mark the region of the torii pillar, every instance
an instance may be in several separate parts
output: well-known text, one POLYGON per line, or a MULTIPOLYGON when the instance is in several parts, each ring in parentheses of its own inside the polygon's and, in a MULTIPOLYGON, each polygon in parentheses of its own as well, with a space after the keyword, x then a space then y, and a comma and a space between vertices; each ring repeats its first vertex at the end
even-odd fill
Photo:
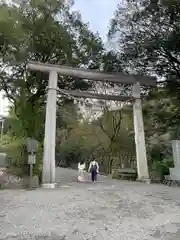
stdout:
POLYGON ((134 97, 133 108, 133 114, 134 130, 135 136, 136 154, 137 168, 138 174, 138 178, 137 180, 146 182, 150 182, 149 174, 148 169, 147 159, 146 148, 145 139, 144 126, 143 119, 142 108, 140 92, 140 85, 141 84, 137 83, 133 85, 132 92, 132 96, 134 97))
POLYGON ((42 182, 42 186, 46 188, 54 188, 56 184, 55 181, 55 154, 56 134, 56 111, 57 91, 57 81, 58 77, 57 72, 52 70, 53 71, 49 71, 48 94, 47 92, 47 96, 46 110, 45 127, 44 147, 43 158, 43 163, 42 182))

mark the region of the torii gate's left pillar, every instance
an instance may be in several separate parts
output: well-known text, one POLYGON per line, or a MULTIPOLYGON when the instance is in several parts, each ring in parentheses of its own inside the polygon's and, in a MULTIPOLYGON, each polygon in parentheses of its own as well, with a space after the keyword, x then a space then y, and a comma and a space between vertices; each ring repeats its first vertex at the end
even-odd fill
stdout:
POLYGON ((43 163, 42 184, 43 187, 50 188, 54 188, 55 186, 55 153, 56 133, 56 113, 57 89, 57 82, 58 76, 56 71, 50 71, 49 74, 48 92, 47 95, 46 114, 45 127, 44 146, 43 163))

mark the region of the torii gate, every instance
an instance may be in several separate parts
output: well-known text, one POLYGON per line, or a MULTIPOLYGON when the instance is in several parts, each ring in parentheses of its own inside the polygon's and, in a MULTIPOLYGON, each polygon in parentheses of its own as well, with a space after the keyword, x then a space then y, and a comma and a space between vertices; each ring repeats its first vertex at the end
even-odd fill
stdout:
POLYGON ((106 73, 98 71, 91 70, 87 70, 82 68, 77 68, 59 65, 55 65, 51 64, 35 62, 28 62, 28 69, 33 70, 44 72, 49 72, 49 78, 47 100, 46 110, 45 129, 44 146, 43 163, 42 184, 44 187, 48 187, 55 188, 55 151, 56 117, 57 86, 58 77, 58 73, 62 75, 67 76, 78 77, 84 79, 89 79, 95 81, 106 81, 115 83, 119 83, 129 85, 133 85, 132 96, 117 96, 98 94, 94 94, 86 92, 68 91, 67 92, 74 96, 78 97, 82 97, 102 99, 121 101, 126 101, 134 99, 133 104, 133 117, 135 137, 136 153, 137 166, 138 176, 138 181, 144 181, 149 182, 149 176, 147 160, 146 151, 144 128, 142 112, 141 100, 140 93, 140 85, 153 87, 156 86, 156 77, 145 76, 129 75, 122 73, 106 73))

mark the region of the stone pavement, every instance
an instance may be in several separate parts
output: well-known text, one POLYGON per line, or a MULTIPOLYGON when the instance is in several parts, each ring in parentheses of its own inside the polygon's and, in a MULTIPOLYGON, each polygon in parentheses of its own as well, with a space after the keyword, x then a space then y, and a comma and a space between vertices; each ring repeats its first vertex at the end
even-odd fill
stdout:
POLYGON ((167 187, 162 185, 150 185, 141 183, 113 180, 100 176, 98 184, 86 183, 76 183, 77 172, 73 170, 63 169, 57 169, 57 178, 60 183, 58 189, 39 189, 30 191, 24 190, 4 190, 0 191, 0 239, 3 240, 44 240, 120 240, 155 240, 159 239, 168 240, 180 240, 180 189, 167 187))

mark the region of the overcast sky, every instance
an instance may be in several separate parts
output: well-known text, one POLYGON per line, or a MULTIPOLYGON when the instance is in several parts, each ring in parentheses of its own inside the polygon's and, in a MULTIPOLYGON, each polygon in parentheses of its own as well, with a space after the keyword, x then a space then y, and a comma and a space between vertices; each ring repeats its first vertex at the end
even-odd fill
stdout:
MULTIPOLYGON (((94 32, 99 32, 99 33, 105 43, 106 41, 106 37, 110 20, 112 17, 118 3, 122 2, 122 0, 75 0, 75 5, 74 3, 73 9, 79 11, 81 14, 84 21, 89 23, 89 25, 90 29, 94 32)), ((2 99, 2 93, 0 93, 0 114, 5 114, 7 110, 7 107, 8 103, 7 99, 2 99)))

